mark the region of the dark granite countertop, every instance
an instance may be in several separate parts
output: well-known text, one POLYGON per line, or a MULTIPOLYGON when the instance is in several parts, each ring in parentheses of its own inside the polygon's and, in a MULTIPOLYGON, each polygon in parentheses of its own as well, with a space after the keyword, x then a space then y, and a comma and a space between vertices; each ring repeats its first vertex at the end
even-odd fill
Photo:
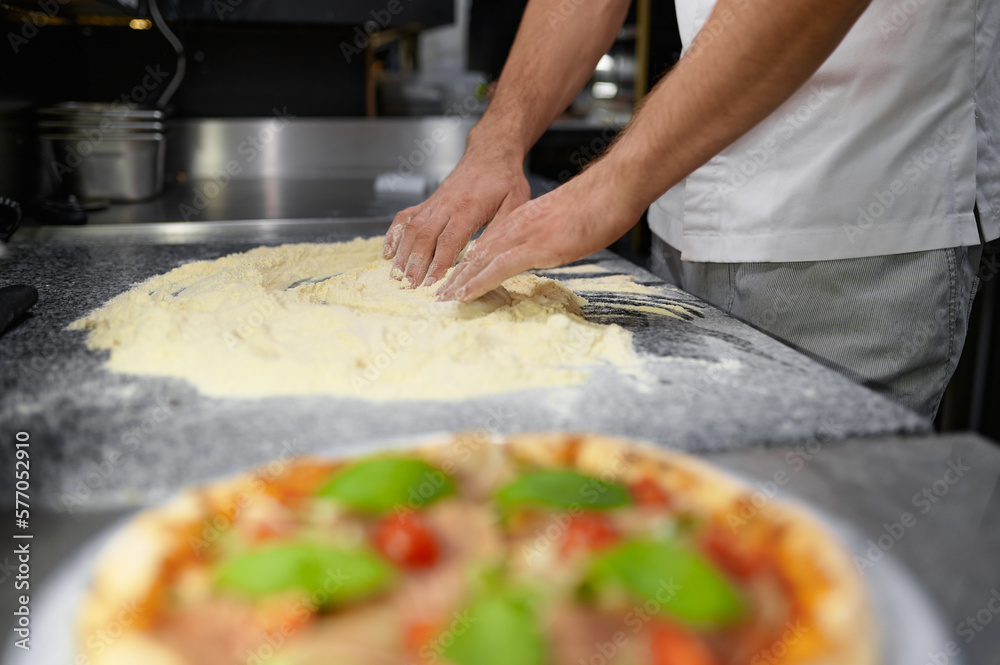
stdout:
MULTIPOLYGON (((0 263, 0 284, 25 283, 36 285, 41 296, 31 315, 0 339, 0 424, 5 439, 19 429, 30 433, 33 449, 32 481, 35 504, 63 510, 145 504, 169 494, 183 484, 222 475, 273 457, 286 448, 303 453, 335 446, 345 448, 388 437, 470 429, 509 431, 580 429, 630 436, 685 450, 714 451, 817 438, 821 440, 927 430, 924 420, 754 329, 661 282, 651 274, 605 251, 580 263, 594 269, 633 275, 637 281, 658 286, 657 301, 684 306, 691 314, 684 321, 616 307, 639 296, 590 294, 595 303, 584 312, 593 320, 619 323, 633 332, 640 352, 668 360, 647 363, 656 380, 652 390, 641 390, 633 380, 601 367, 584 386, 493 395, 456 402, 374 402, 325 396, 242 399, 207 398, 183 380, 114 374, 101 367, 107 352, 87 351, 82 332, 64 330, 67 324, 140 281, 196 259, 212 259, 266 243, 342 240, 384 232, 385 225, 306 220, 290 223, 173 224, 28 230, 0 263)), ((0 505, 10 502, 11 474, 0 476, 0 505)), ((1 446, 0 468, 10 468, 12 447, 1 446)))

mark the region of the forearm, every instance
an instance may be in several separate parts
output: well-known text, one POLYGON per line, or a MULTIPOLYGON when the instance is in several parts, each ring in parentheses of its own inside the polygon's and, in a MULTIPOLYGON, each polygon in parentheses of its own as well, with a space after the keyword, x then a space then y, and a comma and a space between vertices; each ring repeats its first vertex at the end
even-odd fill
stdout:
POLYGON ((595 164, 590 175, 610 189, 633 221, 653 201, 746 132, 786 101, 822 65, 870 2, 868 0, 720 0, 693 45, 670 74, 653 90, 623 135, 603 159, 595 164))
POLYGON ((571 102, 592 74, 599 59, 610 47, 624 20, 629 6, 628 0, 531 0, 526 9, 509 56, 488 109, 469 137, 470 146, 489 144, 495 149, 500 148, 519 163, 549 125, 571 102))

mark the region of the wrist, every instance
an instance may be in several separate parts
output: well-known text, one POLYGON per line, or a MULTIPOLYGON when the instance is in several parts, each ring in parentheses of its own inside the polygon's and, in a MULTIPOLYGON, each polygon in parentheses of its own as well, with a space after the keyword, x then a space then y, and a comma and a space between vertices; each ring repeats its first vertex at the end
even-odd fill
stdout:
POLYGON ((511 165, 515 165, 519 168, 523 165, 531 146, 525 145, 525 141, 520 138, 522 133, 519 129, 517 123, 491 117, 488 111, 485 116, 471 129, 467 137, 465 154, 481 155, 495 161, 499 161, 511 165))
POLYGON ((616 159, 612 154, 608 154, 578 176, 581 181, 580 185, 586 191, 592 191, 598 194, 604 207, 613 218, 634 221, 640 218, 655 196, 650 197, 642 178, 635 172, 634 165, 625 160, 616 159))

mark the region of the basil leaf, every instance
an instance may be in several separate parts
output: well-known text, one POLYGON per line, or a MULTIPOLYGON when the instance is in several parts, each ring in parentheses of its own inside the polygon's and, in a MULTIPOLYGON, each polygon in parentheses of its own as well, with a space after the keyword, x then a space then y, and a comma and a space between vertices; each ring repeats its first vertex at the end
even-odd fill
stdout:
POLYGON ((629 495, 624 487, 567 470, 532 472, 521 476, 498 491, 495 498, 500 505, 508 508, 525 504, 541 505, 562 508, 579 507, 601 509, 612 508, 630 503, 629 495))
POLYGON ((337 473, 319 492, 319 496, 337 500, 357 510, 376 513, 386 512, 397 506, 407 506, 411 508, 420 508, 454 492, 454 481, 441 471, 423 460, 402 458, 380 458, 358 462, 337 473))
POLYGON ((371 595, 383 589, 392 576, 391 568, 378 558, 365 552, 335 549, 324 545, 309 543, 295 543, 264 548, 238 556, 221 564, 216 571, 215 580, 219 587, 253 597, 260 597, 291 590, 299 590, 309 593, 315 603, 321 606, 337 605, 371 595))
POLYGON ((478 600, 461 613, 451 629, 452 642, 443 649, 443 655, 458 665, 543 665, 546 661, 544 644, 534 613, 526 601, 505 597, 489 597, 478 600))
POLYGON ((667 614, 691 623, 711 627, 732 625, 744 616, 743 601, 738 593, 715 567, 698 553, 671 543, 639 541, 624 544, 598 558, 592 564, 584 583, 584 591, 598 592, 610 585, 620 585, 644 601, 653 601, 667 614))

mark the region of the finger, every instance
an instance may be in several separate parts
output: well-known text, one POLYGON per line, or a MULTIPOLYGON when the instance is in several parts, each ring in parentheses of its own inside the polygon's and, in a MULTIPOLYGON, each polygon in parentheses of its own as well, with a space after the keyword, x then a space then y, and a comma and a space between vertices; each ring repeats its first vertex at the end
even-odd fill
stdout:
POLYGON ((442 233, 449 223, 449 216, 439 213, 425 222, 416 233, 414 243, 410 250, 404 270, 404 275, 414 287, 422 284, 442 233))
POLYGON ((504 281, 532 267, 532 260, 530 246, 522 244, 498 254, 479 271, 466 271, 459 282, 453 285, 452 295, 454 299, 464 302, 469 302, 478 298, 501 285, 504 281))
POLYGON ((471 259, 465 258, 457 265, 452 273, 444 283, 435 293, 437 300, 442 301, 452 300, 451 292, 454 284, 460 280, 463 273, 469 270, 478 270, 471 259))
POLYGON ((382 252, 383 258, 390 259, 396 254, 400 239, 405 232, 407 226, 415 215, 419 214, 420 205, 410 207, 400 211, 395 215, 392 223, 386 234, 382 252))
POLYGON ((437 294, 439 300, 456 300, 456 292, 472 277, 487 266, 494 257, 521 243, 515 238, 511 238, 501 233, 491 233, 492 229, 488 229, 481 237, 471 243, 465 256, 455 269, 437 294))
POLYGON ((430 285, 442 279, 447 271, 455 265, 461 252, 468 244, 470 252, 473 246, 469 243, 470 239, 479 228, 500 216, 500 211, 504 209, 504 203, 512 198, 509 194, 496 211, 484 210, 476 211, 470 210, 468 206, 460 208, 439 236, 433 258, 423 285, 430 285))
POLYGON ((436 250, 425 280, 424 285, 430 285, 442 279, 450 268, 455 266, 459 256, 469 243, 470 239, 474 232, 474 228, 469 228, 466 232, 455 230, 455 225, 453 221, 439 236, 436 250))
POLYGON ((401 279, 412 248, 420 231, 433 214, 434 210, 424 207, 406 226, 405 230, 401 235, 396 251, 393 266, 391 272, 394 278, 401 279))

